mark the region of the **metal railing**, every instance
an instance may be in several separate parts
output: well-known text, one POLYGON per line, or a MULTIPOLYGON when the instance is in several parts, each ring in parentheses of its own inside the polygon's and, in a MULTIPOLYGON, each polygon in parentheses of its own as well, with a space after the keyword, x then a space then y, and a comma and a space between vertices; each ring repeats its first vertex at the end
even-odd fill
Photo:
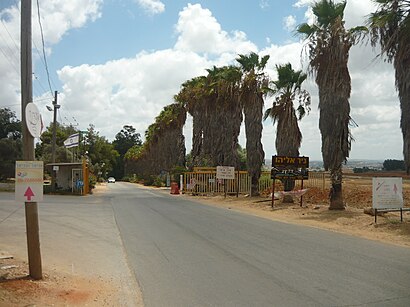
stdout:
MULTIPOLYGON (((183 176, 182 193, 188 193, 200 195, 219 194, 227 193, 228 194, 249 194, 251 186, 251 179, 247 171, 235 171, 235 179, 231 180, 216 179, 216 169, 213 170, 209 168, 206 170, 199 170, 192 172, 185 172, 183 176)), ((327 172, 309 172, 309 180, 304 180, 303 185, 304 188, 315 187, 324 190, 329 182, 329 176, 327 172)), ((271 193, 273 180, 271 178, 270 172, 262 172, 259 182, 259 193, 271 193)), ((275 189, 279 190, 283 189, 282 183, 278 180, 276 180, 275 189)), ((296 184, 295 189, 301 189, 301 180, 296 180, 296 184)))

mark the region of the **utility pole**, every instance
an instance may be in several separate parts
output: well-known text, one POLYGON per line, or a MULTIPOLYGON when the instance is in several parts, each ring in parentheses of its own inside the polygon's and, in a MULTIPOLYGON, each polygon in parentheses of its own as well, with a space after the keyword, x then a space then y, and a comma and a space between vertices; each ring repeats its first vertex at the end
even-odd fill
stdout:
MULTIPOLYGON (((34 161, 34 138, 28 130, 25 110, 28 103, 32 102, 32 60, 31 17, 32 7, 31 0, 22 0, 21 3, 21 88, 22 124, 23 146, 23 160, 28 161, 34 161)), ((29 274, 34 280, 42 279, 42 270, 40 246, 39 233, 38 210, 37 202, 25 202, 25 208, 26 228, 28 252, 29 274)))
MULTIPOLYGON (((55 163, 56 147, 56 125, 57 111, 60 106, 60 105, 57 104, 57 91, 55 91, 55 97, 53 103, 53 113, 54 111, 53 118, 53 124, 52 143, 52 163, 55 163)), ((56 175, 56 171, 54 170, 54 166, 53 164, 52 177, 52 191, 55 192, 56 175)))

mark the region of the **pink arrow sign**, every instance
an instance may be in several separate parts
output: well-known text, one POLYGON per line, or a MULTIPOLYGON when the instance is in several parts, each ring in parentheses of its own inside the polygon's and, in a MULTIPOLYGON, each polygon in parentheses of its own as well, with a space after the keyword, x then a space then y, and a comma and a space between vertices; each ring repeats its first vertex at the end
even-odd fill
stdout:
POLYGON ((29 186, 24 194, 25 197, 27 197, 27 200, 30 201, 32 200, 30 199, 34 196, 35 196, 33 192, 29 186))

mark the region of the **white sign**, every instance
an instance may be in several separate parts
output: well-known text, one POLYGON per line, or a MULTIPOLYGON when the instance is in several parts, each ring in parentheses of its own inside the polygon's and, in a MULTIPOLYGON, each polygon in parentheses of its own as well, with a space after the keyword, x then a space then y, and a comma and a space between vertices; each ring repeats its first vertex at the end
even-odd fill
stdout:
POLYGON ((23 202, 37 202, 43 200, 43 161, 16 161, 15 186, 15 200, 23 202))
POLYGON ((373 192, 373 200, 372 205, 374 209, 388 209, 403 208, 402 180, 402 178, 384 177, 373 178, 372 184, 373 192))
POLYGON ((28 103, 25 110, 26 124, 29 131, 31 135, 35 138, 39 138, 41 134, 42 126, 42 122, 40 113, 37 107, 34 103, 28 103))
POLYGON ((224 166, 217 166, 217 171, 216 178, 219 179, 235 179, 235 171, 234 167, 224 166))

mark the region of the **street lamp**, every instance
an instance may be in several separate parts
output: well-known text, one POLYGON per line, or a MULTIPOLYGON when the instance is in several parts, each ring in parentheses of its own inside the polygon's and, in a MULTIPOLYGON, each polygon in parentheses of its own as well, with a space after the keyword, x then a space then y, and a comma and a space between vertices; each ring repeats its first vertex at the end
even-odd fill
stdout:
MULTIPOLYGON (((46 106, 49 111, 54 111, 53 119, 53 123, 52 142, 52 163, 55 163, 56 140, 56 127, 57 115, 57 111, 60 107, 61 106, 57 104, 57 91, 55 91, 55 98, 53 102, 52 102, 54 109, 48 106, 46 106)), ((55 189, 55 183, 56 179, 54 167, 53 165, 52 178, 52 190, 54 193, 55 189)))

